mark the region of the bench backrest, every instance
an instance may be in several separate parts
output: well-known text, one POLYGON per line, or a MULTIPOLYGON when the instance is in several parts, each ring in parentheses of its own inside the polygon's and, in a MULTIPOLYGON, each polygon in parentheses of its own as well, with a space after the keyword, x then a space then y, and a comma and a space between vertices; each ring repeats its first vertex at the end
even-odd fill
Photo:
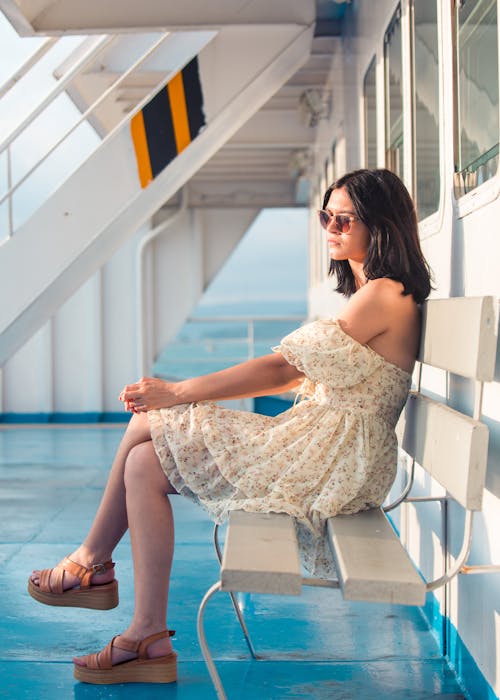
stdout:
POLYGON ((494 375, 497 339, 496 315, 493 297, 487 297, 466 297, 430 300, 424 303, 422 311, 422 331, 418 361, 468 378, 492 382, 494 375))
MULTIPOLYGON (((398 435, 401 447, 436 480, 464 507, 473 510, 480 510, 486 474, 488 443, 488 429, 483 423, 417 392, 412 392, 398 424, 398 435)), ((497 326, 493 297, 430 300, 424 304, 422 332, 419 361, 480 382, 492 380, 494 376, 497 326)))

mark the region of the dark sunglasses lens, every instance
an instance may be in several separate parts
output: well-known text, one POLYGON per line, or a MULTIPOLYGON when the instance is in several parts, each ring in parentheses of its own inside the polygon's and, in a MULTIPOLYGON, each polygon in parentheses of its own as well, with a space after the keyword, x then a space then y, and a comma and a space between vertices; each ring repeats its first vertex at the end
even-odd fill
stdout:
POLYGON ((345 215, 330 215, 327 211, 323 210, 319 210, 318 213, 320 224, 326 230, 332 221, 336 230, 342 233, 348 233, 351 228, 351 221, 349 216, 345 215))
POLYGON ((330 219, 330 217, 328 213, 324 210, 319 210, 318 213, 320 224, 324 229, 326 229, 329 223, 330 219))
POLYGON ((351 227, 350 222, 350 217, 343 215, 337 215, 335 218, 335 222, 337 229, 343 233, 348 233, 351 227))

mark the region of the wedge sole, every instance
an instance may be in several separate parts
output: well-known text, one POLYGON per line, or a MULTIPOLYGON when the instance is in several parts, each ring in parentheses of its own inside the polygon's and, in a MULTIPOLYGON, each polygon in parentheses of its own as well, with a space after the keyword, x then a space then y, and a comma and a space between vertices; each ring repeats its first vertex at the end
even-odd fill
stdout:
POLYGON ((177 681, 177 653, 172 653, 163 657, 141 660, 137 659, 116 665, 109 669, 88 669, 90 668, 74 665, 74 675, 75 679, 85 683, 96 684, 141 683, 171 683, 177 681))
POLYGON ((28 592, 30 596, 42 604, 61 607, 76 607, 100 610, 105 610, 114 608, 119 604, 118 586, 118 582, 116 579, 107 584, 97 585, 93 585, 85 589, 76 588, 65 591, 61 594, 52 593, 43 591, 30 580, 28 582, 28 592))

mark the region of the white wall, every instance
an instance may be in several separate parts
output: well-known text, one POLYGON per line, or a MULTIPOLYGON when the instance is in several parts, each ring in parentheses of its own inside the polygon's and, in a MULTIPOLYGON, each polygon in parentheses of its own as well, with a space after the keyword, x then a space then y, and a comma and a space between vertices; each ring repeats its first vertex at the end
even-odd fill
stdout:
MULTIPOLYGON (((456 203, 453 194, 453 100, 451 23, 448 3, 439 3, 442 20, 441 48, 443 56, 440 96, 442 113, 441 174, 442 201, 439 214, 421 225, 422 246, 435 275, 436 288, 433 293, 435 297, 490 295, 500 298, 498 221, 500 217, 500 176, 496 177, 456 203)), ((325 159, 330 157, 332 141, 344 146, 337 150, 336 177, 353 168, 364 167, 362 95, 363 78, 372 57, 376 54, 378 83, 379 165, 384 167, 383 72, 383 41, 385 29, 398 3, 387 0, 375 3, 365 0, 351 7, 348 36, 343 40, 342 53, 333 56, 331 86, 335 96, 331 118, 317 129, 316 173, 323 173, 325 159), (343 72, 343 87, 338 84, 343 72)), ((496 574, 457 576, 448 588, 446 605, 444 590, 435 592, 443 614, 447 614, 494 692, 500 696, 500 576, 496 574)), ((490 428, 490 443, 487 481, 482 512, 476 518, 470 564, 500 563, 500 365, 500 351, 495 381, 485 388, 483 407, 484 420, 490 428)), ((404 505, 394 516, 413 557, 428 579, 441 576, 443 563, 441 548, 442 532, 440 506, 433 504, 404 505)), ((332 283, 326 276, 326 265, 321 269, 326 244, 316 232, 314 220, 311 226, 311 283, 309 297, 311 318, 337 312, 341 303, 331 291, 332 283)), ((426 371, 423 377, 423 388, 448 397, 449 404, 473 413, 474 383, 451 377, 447 385, 445 373, 426 371)), ((451 559, 456 556, 461 545, 464 514, 459 506, 451 504, 449 510, 449 540, 451 559)), ((417 495, 443 495, 442 489, 418 468, 413 493, 417 495)), ((411 133, 405 123, 405 142, 411 143, 411 133)), ((403 1, 403 23, 407 18, 408 2, 403 1)))
MULTIPOLYGON (((143 227, 118 250, 108 263, 90 278, 60 309, 55 316, 22 347, 4 366, 2 374, 2 409, 4 413, 96 413, 121 411, 122 406, 117 398, 123 386, 139 377, 137 307, 138 292, 137 269, 137 252, 141 238, 149 233, 150 227, 143 227)), ((200 298, 202 293, 257 214, 255 209, 188 211, 151 243, 145 254, 146 328, 150 365, 167 342, 173 338, 200 298)))

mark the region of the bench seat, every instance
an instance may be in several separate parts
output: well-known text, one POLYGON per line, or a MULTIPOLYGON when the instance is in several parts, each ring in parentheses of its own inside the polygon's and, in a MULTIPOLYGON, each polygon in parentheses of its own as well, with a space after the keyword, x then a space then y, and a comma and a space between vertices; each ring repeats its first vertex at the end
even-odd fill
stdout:
MULTIPOLYGON (((373 509, 353 515, 336 517, 328 520, 327 533, 344 599, 411 605, 424 605, 426 586, 382 509, 373 509)), ((228 531, 221 568, 221 591, 299 595, 303 584, 309 581, 302 576, 295 530, 293 519, 289 515, 272 513, 266 514, 235 511, 230 514, 228 531)))
POLYGON ((242 511, 232 511, 229 518, 229 525, 221 568, 221 590, 230 591, 292 595, 300 595, 302 586, 302 576, 295 530, 293 520, 287 514, 267 513, 249 513, 242 511))
POLYGON ((356 601, 380 602, 422 606, 425 602, 426 584, 414 566, 407 552, 382 509, 371 509, 354 515, 338 516, 329 519, 327 525, 328 537, 344 599, 356 601))

